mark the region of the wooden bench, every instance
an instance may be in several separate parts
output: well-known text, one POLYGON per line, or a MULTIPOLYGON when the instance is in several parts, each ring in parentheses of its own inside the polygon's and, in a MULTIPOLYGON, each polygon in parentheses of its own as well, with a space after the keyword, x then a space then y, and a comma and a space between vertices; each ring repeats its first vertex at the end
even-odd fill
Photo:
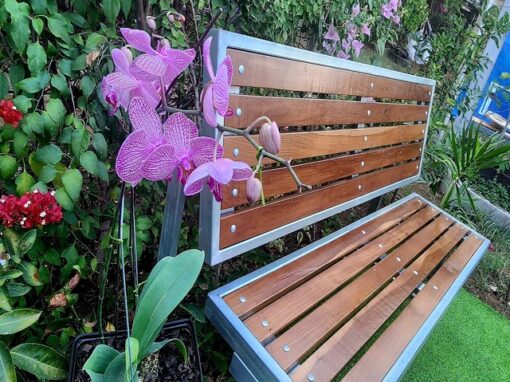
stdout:
MULTIPOLYGON (((341 377, 346 381, 393 381, 400 377, 489 245, 487 240, 420 196, 412 194, 349 225, 283 258, 210 293, 206 306, 206 314, 235 351, 230 371, 238 381, 329 381, 341 377)), ((208 263, 214 265, 306 226, 416 181, 421 169, 434 81, 255 39, 228 32, 214 30, 213 62, 216 66, 229 53, 235 66, 230 101, 234 116, 223 119, 226 126, 243 127, 262 114, 290 128, 282 133, 282 156, 297 161, 295 169, 302 181, 313 186, 312 190, 299 194, 287 170, 280 167, 266 169, 262 175, 267 204, 247 205, 244 184, 234 182, 224 189, 224 200, 218 204, 207 191, 201 195, 200 216, 200 244, 206 250, 208 263), (279 96, 258 96, 272 91, 279 96)), ((255 151, 241 137, 225 136, 225 156, 255 165, 255 151)), ((214 129, 205 126, 203 132, 214 134, 214 129)))

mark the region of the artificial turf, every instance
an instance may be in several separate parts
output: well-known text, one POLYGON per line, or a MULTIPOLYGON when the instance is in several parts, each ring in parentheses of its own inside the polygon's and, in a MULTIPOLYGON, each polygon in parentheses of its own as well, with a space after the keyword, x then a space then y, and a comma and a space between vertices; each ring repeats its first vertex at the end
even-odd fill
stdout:
POLYGON ((460 381, 464 382, 481 381, 485 382, 510 381, 510 321, 465 290, 461 290, 423 347, 402 379, 405 382, 439 382, 460 381))

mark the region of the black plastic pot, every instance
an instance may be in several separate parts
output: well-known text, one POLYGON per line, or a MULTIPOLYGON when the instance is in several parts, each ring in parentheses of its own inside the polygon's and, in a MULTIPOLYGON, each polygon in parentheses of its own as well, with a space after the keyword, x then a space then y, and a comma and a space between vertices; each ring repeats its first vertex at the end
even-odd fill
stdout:
MULTIPOLYGON (((188 319, 183 319, 165 323, 157 340, 158 341, 174 338, 180 338, 187 345, 189 356, 189 363, 183 367, 183 362, 177 364, 174 371, 181 379, 167 379, 177 382, 181 381, 192 382, 202 380, 202 375, 196 335, 192 321, 188 319)), ((121 331, 105 333, 103 341, 99 333, 82 334, 76 337, 73 342, 68 378, 68 382, 83 381, 86 374, 82 370, 84 363, 95 347, 99 344, 104 343, 113 347, 123 352, 126 338, 126 330, 121 331)), ((164 352, 168 352, 171 347, 178 358, 180 355, 174 346, 169 344, 159 351, 161 362, 164 362, 161 355, 165 356, 164 352)))

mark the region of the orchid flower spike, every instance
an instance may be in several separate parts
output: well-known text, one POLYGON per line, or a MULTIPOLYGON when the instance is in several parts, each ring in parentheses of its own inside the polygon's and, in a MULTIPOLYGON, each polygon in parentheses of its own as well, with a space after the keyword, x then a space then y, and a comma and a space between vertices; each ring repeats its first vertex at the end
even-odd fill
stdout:
POLYGON ((125 28, 121 28, 121 32, 124 38, 130 46, 144 53, 136 58, 131 65, 131 68, 138 77, 147 81, 159 81, 161 77, 165 85, 168 85, 184 71, 190 64, 194 60, 196 53, 194 49, 181 50, 173 49, 167 46, 162 45, 155 49, 151 47, 151 37, 147 32, 140 30, 125 28))
POLYGON ((212 162, 206 162, 193 171, 189 177, 184 187, 184 194, 188 196, 196 194, 202 190, 204 183, 206 183, 218 202, 222 201, 222 187, 232 181, 240 181, 248 179, 252 176, 252 170, 246 163, 236 161, 226 158, 220 158, 212 162))
POLYGON ((111 113, 115 113, 120 105, 127 110, 132 98, 137 97, 143 97, 151 107, 155 108, 158 104, 161 98, 160 94, 153 84, 139 79, 132 70, 130 66, 130 58, 132 58, 131 52, 126 48, 114 49, 112 52, 112 58, 116 67, 116 71, 104 77, 101 85, 102 93, 105 100, 112 108, 111 113))
POLYGON ((217 114, 223 116, 227 115, 229 99, 228 94, 232 81, 233 71, 231 56, 226 56, 219 66, 215 76, 210 55, 210 49, 212 37, 208 37, 203 44, 203 57, 206 69, 211 79, 209 83, 205 86, 201 96, 203 108, 204 117, 207 123, 212 127, 216 127, 217 114))

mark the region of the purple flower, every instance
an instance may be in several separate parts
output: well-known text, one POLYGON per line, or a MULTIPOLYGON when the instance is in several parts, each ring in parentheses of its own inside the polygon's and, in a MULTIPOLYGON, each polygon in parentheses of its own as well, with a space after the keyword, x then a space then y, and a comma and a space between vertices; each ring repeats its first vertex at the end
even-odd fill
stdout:
POLYGON ((345 52, 348 52, 350 50, 351 46, 351 41, 347 39, 343 39, 341 44, 342 48, 345 52))
POLYGON ((331 55, 334 52, 336 43, 334 42, 330 44, 325 39, 322 44, 323 48, 325 48, 326 52, 331 55))
POLYGON ((221 186, 228 184, 231 180, 238 181, 245 180, 251 177, 252 173, 251 169, 246 163, 234 161, 226 158, 221 158, 211 162, 207 162, 201 165, 191 173, 184 187, 184 194, 188 196, 196 194, 202 190, 204 183, 206 183, 218 202, 222 201, 221 186))
POLYGON ((366 35, 366 36, 370 36, 371 34, 371 30, 369 26, 367 25, 369 24, 363 23, 361 27, 361 29, 362 33, 366 35))
POLYGON ((352 47, 354 50, 356 57, 359 57, 360 52, 364 45, 361 41, 357 40, 353 40, 352 43, 352 47))
MULTIPOLYGON (((175 168, 179 168, 179 175, 182 181, 193 168, 213 159, 213 150, 215 142, 212 138, 198 137, 198 128, 183 113, 174 113, 162 124, 160 118, 153 108, 148 104, 145 98, 135 97, 129 106, 129 116, 134 131, 126 138, 119 151, 116 162, 116 172, 122 180, 134 186, 140 182, 144 177, 150 180, 161 180, 170 178, 175 168)), ((222 148, 218 153, 222 154, 222 148)))
POLYGON ((131 68, 138 78, 148 81, 159 81, 161 77, 164 84, 168 85, 184 71, 195 58, 196 52, 192 49, 188 49, 183 51, 170 48, 168 45, 162 44, 156 50, 152 48, 150 35, 144 31, 140 30, 125 28, 121 28, 121 33, 129 45, 138 50, 145 53, 137 57, 131 64, 131 68))
POLYGON ((389 0, 388 5, 392 11, 397 11, 398 8, 400 4, 400 0, 389 0))
POLYGON ((337 57, 342 59, 346 59, 347 60, 351 58, 351 56, 342 50, 341 50, 337 53, 337 57))
POLYGON ((381 8, 381 12, 382 16, 388 19, 390 19, 393 15, 393 11, 392 7, 388 4, 383 4, 381 8))
POLYGON ((136 77, 131 69, 128 54, 123 50, 115 48, 112 52, 112 57, 116 68, 115 72, 111 73, 104 77, 101 86, 103 96, 106 102, 112 106, 111 113, 115 113, 120 105, 127 110, 132 98, 137 97, 141 97, 145 98, 150 106, 155 108, 161 99, 159 93, 153 84, 143 81, 136 77))
POLYGON ((333 23, 331 23, 328 28, 328 30, 326 33, 323 38, 326 40, 332 40, 330 41, 338 42, 340 39, 339 35, 333 23))
POLYGON ((356 25, 350 22, 348 22, 347 25, 347 37, 349 41, 351 41, 357 37, 358 33, 356 26, 356 25))
POLYGON ((207 123, 212 127, 216 127, 217 114, 225 116, 228 110, 228 106, 229 98, 228 94, 232 82, 233 70, 231 58, 230 56, 226 56, 219 66, 215 76, 210 56, 210 48, 212 37, 208 37, 203 44, 203 56, 206 69, 211 79, 209 83, 205 87, 202 93, 202 101, 204 117, 207 123))
POLYGON ((400 23, 400 16, 396 14, 395 13, 392 17, 392 20, 395 24, 399 25, 400 23))
POLYGON ((361 4, 357 3, 352 6, 351 16, 353 17, 357 17, 355 16, 359 15, 360 11, 360 5, 361 4))

